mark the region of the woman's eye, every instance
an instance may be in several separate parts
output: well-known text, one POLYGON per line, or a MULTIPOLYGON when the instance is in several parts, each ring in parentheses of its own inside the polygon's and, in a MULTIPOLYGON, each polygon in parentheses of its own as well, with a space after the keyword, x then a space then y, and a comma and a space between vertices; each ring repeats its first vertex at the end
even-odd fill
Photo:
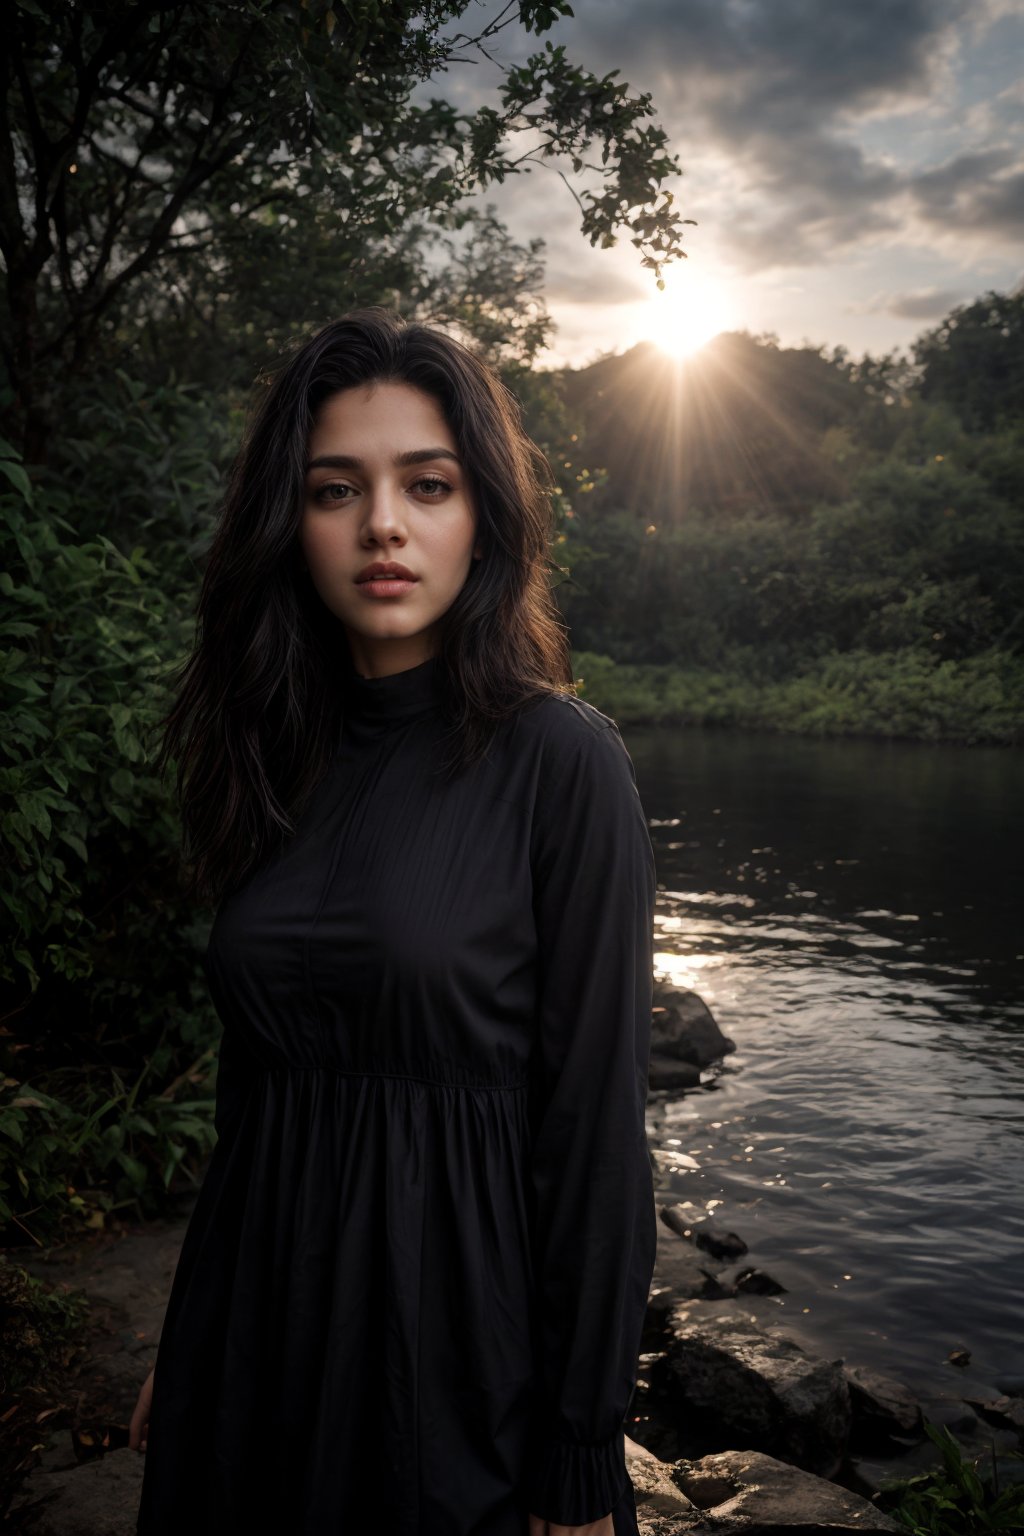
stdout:
MULTIPOLYGON (((315 493, 315 499, 324 502, 342 502, 351 498, 343 493, 350 492, 354 493, 353 488, 343 483, 331 482, 320 487, 315 493)), ((426 476, 414 482, 414 488, 424 489, 427 495, 436 498, 448 493, 453 489, 448 482, 437 476, 426 476)))
POLYGON ((340 483, 330 483, 323 486, 315 493, 318 500, 339 500, 348 498, 336 497, 328 493, 348 491, 352 488, 340 483))

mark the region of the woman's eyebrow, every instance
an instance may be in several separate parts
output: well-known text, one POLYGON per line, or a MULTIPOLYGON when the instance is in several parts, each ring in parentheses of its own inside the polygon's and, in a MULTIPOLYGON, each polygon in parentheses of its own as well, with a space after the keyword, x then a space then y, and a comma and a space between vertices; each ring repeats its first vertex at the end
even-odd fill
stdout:
MULTIPOLYGON (((395 467, 405 467, 438 459, 448 459, 459 465, 457 455, 442 446, 407 451, 396 455, 392 461, 395 467)), ((366 462, 355 455, 321 455, 309 462, 306 472, 321 468, 346 469, 363 469, 366 462)))

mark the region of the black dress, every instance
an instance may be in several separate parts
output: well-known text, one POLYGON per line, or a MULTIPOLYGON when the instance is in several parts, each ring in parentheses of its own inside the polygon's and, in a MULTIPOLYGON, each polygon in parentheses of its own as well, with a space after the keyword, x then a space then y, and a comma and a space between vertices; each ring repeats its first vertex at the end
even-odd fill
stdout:
POLYGON ((160 1338, 138 1526, 139 1536, 237 1536, 274 1528, 284 1536, 526 1536, 528 1513, 577 1525, 613 1513, 616 1536, 638 1530, 622 1444, 655 1255, 655 1206, 644 1120, 651 1019, 654 858, 631 762, 615 723, 581 700, 551 694, 504 723, 486 759, 448 783, 436 771, 444 730, 442 663, 436 658, 380 680, 345 673, 345 718, 336 754, 286 845, 218 908, 204 964, 223 1029, 216 1101, 217 1142, 183 1242, 160 1338))

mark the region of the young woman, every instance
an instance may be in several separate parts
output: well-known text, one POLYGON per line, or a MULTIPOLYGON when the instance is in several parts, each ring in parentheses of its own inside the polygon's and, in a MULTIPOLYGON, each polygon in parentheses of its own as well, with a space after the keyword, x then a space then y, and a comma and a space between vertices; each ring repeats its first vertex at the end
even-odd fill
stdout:
POLYGON ((445 334, 378 308, 352 312, 306 341, 272 380, 238 460, 199 596, 199 640, 169 719, 164 754, 176 748, 186 854, 196 892, 219 901, 204 965, 223 1028, 216 1097, 217 1143, 183 1242, 156 1359, 132 1419, 131 1444, 146 1451, 138 1535, 297 1536, 621 1536, 638 1531, 623 1442, 655 1252, 655 1209, 644 1118, 651 1018, 654 860, 631 762, 614 721, 573 695, 568 650, 547 579, 550 508, 543 456, 524 433, 516 400, 481 360, 445 334))

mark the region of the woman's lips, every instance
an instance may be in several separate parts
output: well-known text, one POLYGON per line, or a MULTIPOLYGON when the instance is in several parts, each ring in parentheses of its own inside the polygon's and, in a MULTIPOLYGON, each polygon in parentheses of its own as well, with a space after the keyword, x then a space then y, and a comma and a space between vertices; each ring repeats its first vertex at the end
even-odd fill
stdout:
POLYGON ((415 579, 382 576, 368 579, 356 583, 360 590, 368 596, 376 598, 397 597, 410 590, 417 584, 415 579))

